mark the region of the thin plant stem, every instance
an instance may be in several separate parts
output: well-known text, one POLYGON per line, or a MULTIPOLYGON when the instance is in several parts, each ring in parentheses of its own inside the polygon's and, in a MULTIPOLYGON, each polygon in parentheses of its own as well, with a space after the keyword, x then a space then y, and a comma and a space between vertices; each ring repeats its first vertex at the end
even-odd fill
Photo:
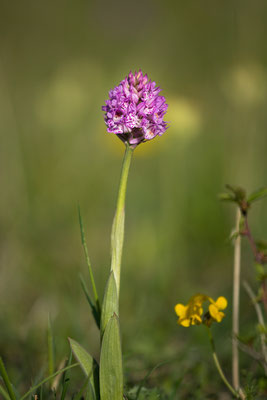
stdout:
POLYGON ((52 329, 51 320, 50 315, 48 315, 48 323, 47 336, 48 354, 48 375, 52 375, 54 372, 54 358, 55 360, 54 351, 54 341, 52 329))
MULTIPOLYGON (((244 224, 245 224, 245 228, 243 234, 243 235, 247 237, 249 242, 256 262, 262 265, 266 262, 264 253, 259 250, 258 250, 257 246, 253 237, 248 223, 248 219, 247 215, 245 215, 244 224)), ((264 278, 262 282, 262 289, 263 293, 262 294, 262 298, 263 304, 266 312, 267 314, 267 295, 266 278, 264 278)))
POLYGON ((89 256, 86 242, 85 238, 85 234, 83 224, 80 208, 81 207, 78 207, 79 219, 81 235, 82 244, 84 251, 84 252, 89 273, 93 291, 95 300, 96 308, 99 314, 100 314, 100 304, 95 282, 92 268, 89 256))
POLYGON ((0 356, 0 373, 2 377, 5 384, 6 388, 11 400, 16 400, 16 397, 12 387, 12 385, 9 378, 2 359, 0 356))
POLYGON ((44 379, 36 385, 34 386, 19 399, 19 400, 23 400, 33 393, 41 386, 47 382, 54 378, 59 374, 61 374, 66 371, 70 369, 80 365, 79 363, 74 363, 76 364, 72 364, 60 370, 59 370, 53 374, 44 379))
MULTIPOLYGON (((260 325, 265 326, 265 324, 261 308, 256 299, 256 297, 254 293, 249 284, 245 281, 244 280, 243 285, 253 304, 257 315, 258 321, 260 325)), ((260 336, 262 351, 264 359, 263 368, 264 366, 265 375, 267 375, 267 348, 265 342, 266 344, 266 336, 264 332, 260 332, 260 336)))
MULTIPOLYGON (((70 381, 69 377, 67 372, 64 372, 62 378, 62 391, 60 400, 65 400, 65 398, 70 381)), ((72 361, 72 351, 70 348, 70 352, 67 364, 67 366, 70 366, 72 361)))
MULTIPOLYGON (((239 379, 239 355, 238 342, 237 338, 239 334, 239 309, 240 287, 240 280, 241 258, 241 238, 240 234, 235 238, 234 249, 234 255, 233 278, 233 303, 232 326, 232 379, 233 385, 236 391, 238 391, 240 386, 239 379)), ((238 207, 236 217, 236 232, 239 233, 241 213, 238 207)))
POLYGON ((96 306, 91 299, 86 284, 82 275, 80 274, 79 276, 82 288, 88 302, 91 308, 92 314, 98 327, 100 327, 100 313, 101 315, 100 307, 100 303, 99 306, 96 306))
POLYGON ((84 392, 89 384, 90 376, 90 375, 88 376, 87 377, 78 393, 77 393, 73 399, 74 400, 79 400, 81 399, 84 392))
MULTIPOLYGON (((53 381, 52 380, 51 389, 54 393, 56 393, 59 386, 60 380, 62 377, 62 376, 64 373, 57 375, 53 381)), ((67 361, 65 357, 60 363, 58 369, 59 367, 59 370, 64 368, 66 365, 66 361, 67 361)))
POLYGON ((117 285, 117 292, 119 298, 120 278, 120 273, 121 265, 122 253, 124 238, 124 219, 125 211, 124 213, 127 183, 129 171, 133 153, 133 149, 127 142, 124 156, 121 173, 119 187, 117 202, 116 210, 113 222, 111 238, 111 269, 114 273, 115 280, 117 285))
POLYGON ((143 388, 145 383, 153 372, 160 367, 165 365, 173 361, 171 359, 170 361, 166 361, 158 364, 151 369, 145 376, 141 382, 138 388, 136 395, 135 400, 138 400, 142 389, 143 388))
POLYGON ((208 334, 212 350, 212 354, 215 365, 221 378, 225 384, 234 396, 238 399, 240 399, 241 398, 238 392, 234 389, 225 376, 220 365, 218 358, 216 353, 215 346, 212 334, 210 328, 208 328, 208 334))
POLYGON ((249 242, 255 259, 257 263, 262 263, 262 259, 261 254, 258 250, 255 242, 253 237, 248 223, 248 218, 246 214, 244 221, 244 224, 245 228, 244 235, 247 236, 249 242))
POLYGON ((2 394, 2 395, 5 400, 9 400, 11 399, 7 391, 0 385, 0 394, 2 394))

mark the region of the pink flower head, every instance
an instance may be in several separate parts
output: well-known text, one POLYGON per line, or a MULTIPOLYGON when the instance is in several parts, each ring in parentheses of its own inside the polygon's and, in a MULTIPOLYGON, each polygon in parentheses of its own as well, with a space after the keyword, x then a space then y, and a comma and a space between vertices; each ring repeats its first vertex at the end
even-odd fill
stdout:
POLYGON ((142 142, 153 139, 157 135, 161 135, 167 130, 167 123, 162 120, 166 112, 168 107, 164 96, 159 95, 161 88, 157 87, 155 82, 149 81, 147 75, 143 75, 142 70, 133 74, 131 71, 128 76, 117 86, 109 92, 109 97, 102 109, 105 113, 104 117, 108 132, 116 134, 123 142, 128 142, 133 148, 142 142))

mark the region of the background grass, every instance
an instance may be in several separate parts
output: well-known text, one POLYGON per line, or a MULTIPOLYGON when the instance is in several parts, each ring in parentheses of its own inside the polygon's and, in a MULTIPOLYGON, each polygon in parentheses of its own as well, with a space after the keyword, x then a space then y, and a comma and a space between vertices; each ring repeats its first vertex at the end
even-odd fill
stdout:
MULTIPOLYGON (((196 368, 200 382, 206 382, 212 368, 205 331, 201 329, 187 330, 177 326, 173 308, 177 301, 187 301, 194 292, 204 292, 214 297, 225 294, 231 303, 232 258, 233 250, 227 239, 234 224, 234 207, 219 203, 217 196, 227 183, 244 185, 250 191, 266 184, 267 70, 266 36, 267 32, 267 5, 265 1, 186 1, 159 0, 115 1, 37 1, 30 0, 10 2, 2 0, 0 18, 1 51, 0 56, 0 175, 1 181, 0 216, 0 352, 16 380, 26 387, 46 358, 46 341, 47 315, 50 311, 56 342, 56 365, 68 352, 67 335, 75 338, 97 356, 98 352, 98 337, 78 280, 78 272, 87 273, 80 241, 77 204, 81 205, 89 251, 101 294, 109 271, 110 232, 123 153, 123 145, 114 135, 106 133, 101 110, 109 90, 129 72, 140 68, 161 86, 169 106, 167 118, 171 126, 163 137, 142 145, 135 152, 128 185, 126 219, 126 236, 122 268, 121 311, 123 346, 127 361, 125 365, 128 378, 134 382, 144 376, 146 367, 177 356, 181 363, 159 369, 161 378, 153 378, 167 387, 171 380, 180 378, 188 368, 188 381, 190 387, 192 368, 196 368)), ((231 309, 230 305, 225 322, 214 329, 223 364, 230 373, 231 309)), ((256 237, 266 237, 267 209, 266 200, 255 205, 251 215, 251 225, 256 237)), ((247 334, 255 322, 253 311, 246 296, 241 293, 241 327, 247 334)), ((244 247, 242 268, 244 276, 255 284, 251 253, 244 247)), ((241 356, 244 364, 251 362, 246 356, 241 356)))

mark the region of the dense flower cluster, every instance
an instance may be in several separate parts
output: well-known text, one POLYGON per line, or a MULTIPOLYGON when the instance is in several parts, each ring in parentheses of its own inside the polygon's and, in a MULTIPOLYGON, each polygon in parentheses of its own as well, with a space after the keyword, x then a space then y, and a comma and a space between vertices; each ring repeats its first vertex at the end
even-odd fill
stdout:
POLYGON ((102 109, 105 113, 105 122, 107 126, 107 131, 116 134, 122 140, 129 143, 132 147, 136 147, 140 143, 144 141, 153 139, 156 135, 161 135, 167 130, 167 123, 162 120, 166 112, 168 107, 164 96, 159 96, 160 88, 156 87, 156 83, 148 79, 147 75, 143 75, 142 70, 133 74, 131 71, 128 76, 117 86, 109 92, 109 97, 102 109))
POLYGON ((179 318, 177 323, 185 327, 189 327, 191 325, 199 325, 203 323, 209 327, 213 322, 220 322, 225 315, 221 310, 225 309, 227 306, 227 301, 222 295, 215 301, 210 297, 202 294, 198 294, 191 297, 187 305, 179 304, 175 305, 175 311, 179 318), (203 315, 203 303, 207 301, 210 303, 208 307, 208 311, 203 315))

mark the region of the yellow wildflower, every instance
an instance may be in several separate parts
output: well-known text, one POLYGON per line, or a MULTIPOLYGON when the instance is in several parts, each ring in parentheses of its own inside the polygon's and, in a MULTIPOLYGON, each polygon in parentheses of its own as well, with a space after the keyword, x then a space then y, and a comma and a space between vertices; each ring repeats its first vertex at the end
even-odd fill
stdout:
POLYGON ((201 317, 203 313, 203 310, 202 305, 205 300, 207 300, 207 296, 201 294, 197 294, 190 299, 188 304, 186 305, 180 304, 180 303, 175 306, 175 311, 179 318, 177 323, 185 327, 189 327, 191 325, 198 325, 202 323, 202 319, 201 317))
POLYGON ((211 316, 215 321, 220 322, 225 315, 224 313, 219 310, 224 310, 227 306, 227 301, 225 297, 221 296, 214 302, 211 298, 211 303, 209 306, 209 312, 211 316))
POLYGON ((215 301, 210 297, 206 295, 201 294, 197 294, 191 297, 187 305, 180 304, 180 303, 175 306, 175 311, 178 317, 179 317, 177 323, 185 327, 188 327, 192 325, 199 325, 203 323, 209 327, 213 321, 220 322, 225 315, 221 310, 225 309, 227 306, 227 300, 222 296, 215 301), (209 301, 210 304, 208 308, 208 312, 203 317, 203 302, 209 301))

